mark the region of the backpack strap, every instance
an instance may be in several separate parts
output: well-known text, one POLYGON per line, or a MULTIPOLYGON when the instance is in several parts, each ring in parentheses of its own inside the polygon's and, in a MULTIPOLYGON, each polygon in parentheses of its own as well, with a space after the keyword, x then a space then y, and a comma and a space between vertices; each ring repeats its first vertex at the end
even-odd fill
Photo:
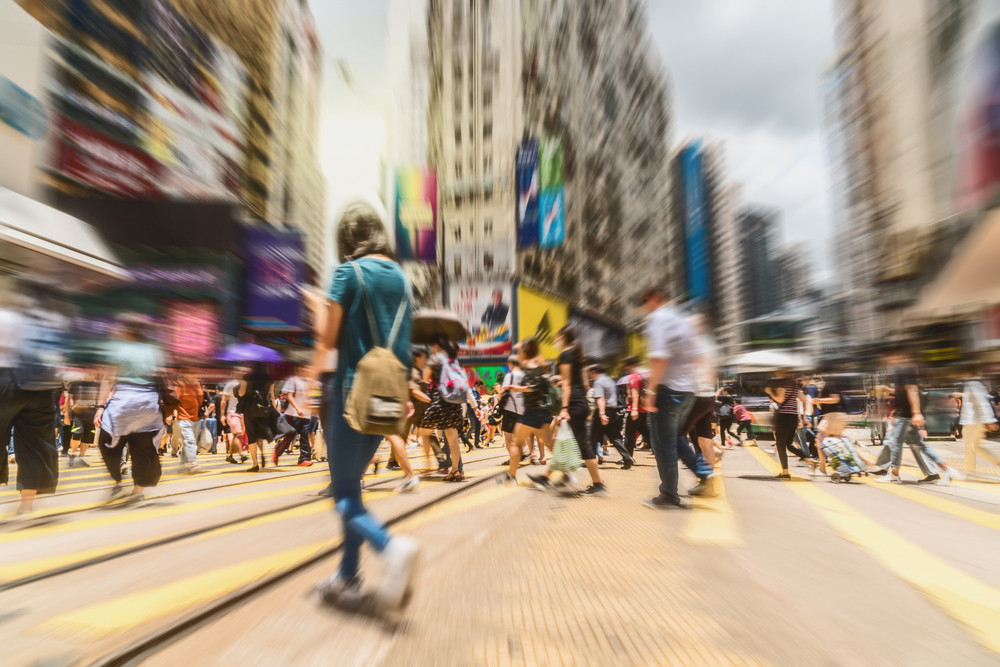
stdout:
MULTIPOLYGON (((359 282, 361 294, 373 339, 373 345, 381 347, 380 343, 382 339, 375 320, 374 313, 368 298, 362 271, 356 261, 351 263, 359 282)), ((410 285, 404 276, 404 294, 397 311, 388 340, 384 346, 392 350, 398 336, 407 308, 412 300, 412 294, 410 285)))
POLYGON ((369 323, 370 330, 373 340, 373 344, 377 347, 381 347, 380 341, 382 340, 376 324, 374 314, 368 298, 367 292, 364 281, 363 272, 357 262, 352 261, 351 264, 358 280, 363 303, 369 323))

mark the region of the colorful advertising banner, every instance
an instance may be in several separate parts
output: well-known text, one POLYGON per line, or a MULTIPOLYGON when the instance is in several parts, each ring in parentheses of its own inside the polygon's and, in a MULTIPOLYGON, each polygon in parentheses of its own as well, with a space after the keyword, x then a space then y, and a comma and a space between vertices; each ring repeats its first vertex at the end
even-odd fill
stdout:
POLYGON ((555 337, 559 330, 569 322, 569 309, 567 303, 522 285, 518 287, 518 334, 519 340, 529 337, 534 337, 539 341, 542 355, 550 359, 557 359, 559 352, 555 345, 555 337))
POLYGON ((470 386, 474 384, 477 380, 482 380, 486 388, 487 395, 492 394, 494 385, 500 383, 508 371, 507 366, 496 365, 484 366, 475 365, 477 366, 466 366, 465 369, 470 380, 470 386))
POLYGON ((149 199, 162 199, 162 194, 159 185, 162 179, 162 168, 155 159, 146 154, 87 127, 61 114, 56 119, 58 140, 54 152, 54 171, 64 177, 119 197, 149 199))
POLYGON ((435 171, 419 168, 398 168, 396 172, 396 233, 397 253, 399 260, 412 260, 433 263, 437 263, 437 180, 435 171))
POLYGON ((512 351, 512 290, 510 283, 476 283, 464 286, 453 286, 450 290, 450 310, 465 323, 470 333, 470 337, 460 349, 460 356, 470 358, 507 357, 512 351))
POLYGON ((705 177, 703 153, 700 141, 694 141, 683 150, 680 155, 684 201, 684 237, 686 276, 686 285, 688 296, 696 303, 704 303, 712 299, 708 214, 705 187, 705 177))
POLYGON ((563 164, 561 138, 547 138, 542 141, 539 151, 539 172, 541 187, 540 196, 539 245, 543 248, 550 248, 559 246, 563 243, 565 236, 564 208, 563 164))
POLYGON ((517 209, 518 245, 523 248, 537 244, 539 239, 539 197, 540 187, 539 162, 539 144, 537 139, 529 139, 521 142, 517 150, 516 159, 516 182, 518 202, 517 209))
POLYGON ((166 336, 165 347, 172 355, 174 360, 201 361, 214 358, 219 346, 219 333, 222 327, 216 303, 177 301, 165 301, 163 310, 166 323, 166 336))
POLYGON ((260 227, 245 227, 244 232, 244 260, 246 283, 243 320, 246 325, 258 328, 299 328, 301 324, 302 295, 300 289, 304 266, 303 237, 297 232, 286 232, 260 227))

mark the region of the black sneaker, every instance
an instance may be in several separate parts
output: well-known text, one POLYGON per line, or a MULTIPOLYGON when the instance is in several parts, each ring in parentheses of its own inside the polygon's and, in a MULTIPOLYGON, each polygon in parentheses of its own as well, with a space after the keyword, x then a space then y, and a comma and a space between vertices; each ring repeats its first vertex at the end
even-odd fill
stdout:
POLYGON ((918 484, 935 482, 940 480, 941 476, 938 474, 933 474, 925 477, 917 481, 918 484))
POLYGON ((401 465, 395 462, 390 462, 386 465, 386 469, 392 471, 397 471, 401 470, 401 465))
POLYGON ((538 474, 528 474, 527 477, 537 486, 542 489, 551 488, 552 484, 548 477, 538 474))
POLYGON ((593 483, 580 493, 580 495, 591 496, 608 496, 609 492, 606 486, 602 483, 593 483))
POLYGON ((648 500, 643 500, 642 504, 652 509, 660 510, 681 509, 687 509, 687 506, 683 504, 680 500, 673 500, 661 494, 648 500))

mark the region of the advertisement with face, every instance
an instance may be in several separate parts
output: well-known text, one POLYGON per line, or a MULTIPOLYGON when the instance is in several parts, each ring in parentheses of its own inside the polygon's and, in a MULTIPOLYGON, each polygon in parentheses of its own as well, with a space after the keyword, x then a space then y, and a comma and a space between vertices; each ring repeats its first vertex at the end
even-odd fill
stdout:
POLYGON ((507 357, 512 349, 512 291, 510 283, 473 283, 462 286, 456 285, 450 289, 450 310, 467 325, 470 335, 460 349, 460 356, 470 358, 507 357))

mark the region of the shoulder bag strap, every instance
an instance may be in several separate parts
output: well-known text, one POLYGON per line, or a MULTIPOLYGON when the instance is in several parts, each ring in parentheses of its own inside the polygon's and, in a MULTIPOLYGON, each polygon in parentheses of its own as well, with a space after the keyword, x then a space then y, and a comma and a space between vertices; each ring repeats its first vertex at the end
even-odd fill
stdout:
POLYGON ((376 324, 374 314, 368 298, 363 276, 363 272, 357 262, 353 261, 351 263, 358 280, 362 299, 369 324, 373 342, 376 347, 380 347, 382 338, 376 324))

